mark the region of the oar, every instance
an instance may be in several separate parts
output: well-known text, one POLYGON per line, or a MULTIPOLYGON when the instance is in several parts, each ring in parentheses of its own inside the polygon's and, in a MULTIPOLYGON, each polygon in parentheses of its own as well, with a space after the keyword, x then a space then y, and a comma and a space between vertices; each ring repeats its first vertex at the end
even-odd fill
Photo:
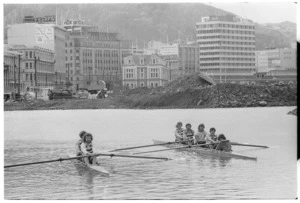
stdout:
POLYGON ((247 144, 239 143, 235 142, 231 142, 231 145, 247 146, 252 147, 256 147, 269 148, 268 146, 257 145, 247 144))
POLYGON ((199 147, 203 146, 216 144, 217 143, 212 143, 210 144, 204 144, 194 145, 190 145, 182 147, 176 147, 167 149, 157 150, 143 152, 133 153, 134 154, 141 154, 154 152, 165 151, 178 149, 189 148, 195 147, 199 147))
POLYGON ((95 154, 80 156, 66 158, 62 158, 51 160, 35 162, 27 163, 18 164, 12 165, 4 166, 4 168, 8 168, 22 166, 38 164, 47 163, 56 162, 60 161, 59 162, 63 161, 68 160, 78 159, 93 156, 102 156, 119 157, 135 158, 152 159, 168 160, 172 160, 171 159, 163 157, 154 157, 140 156, 122 155, 111 154, 107 154, 97 153, 99 154, 95 154))
POLYGON ((110 152, 119 151, 133 149, 141 148, 148 147, 156 146, 165 145, 176 143, 181 143, 179 142, 169 142, 165 143, 155 144, 149 145, 145 145, 133 147, 123 148, 112 150, 108 152, 110 152))

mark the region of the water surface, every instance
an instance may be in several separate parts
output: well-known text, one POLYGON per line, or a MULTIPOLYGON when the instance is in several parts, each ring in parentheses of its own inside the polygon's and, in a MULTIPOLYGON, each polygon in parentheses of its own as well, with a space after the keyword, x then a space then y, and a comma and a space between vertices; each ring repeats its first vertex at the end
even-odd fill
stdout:
MULTIPOLYGON (((112 149, 147 144, 151 144, 153 139, 168 141, 173 141, 175 124, 179 121, 192 124, 192 128, 196 130, 198 124, 204 123, 208 132, 210 127, 215 127, 218 133, 224 133, 228 139, 236 142, 269 145, 269 149, 233 146, 233 150, 241 154, 258 157, 257 161, 234 159, 227 159, 206 155, 202 155, 180 151, 170 151, 148 154, 144 156, 158 156, 172 158, 172 161, 121 158, 99 157, 98 159, 111 174, 107 178, 77 165, 69 161, 4 169, 4 199, 292 199, 296 198, 297 180, 296 159, 297 139, 297 117, 286 114, 294 107, 276 107, 274 108, 208 109, 164 110, 93 110, 37 111, 4 112, 5 131, 4 138, 4 165, 52 159, 73 155, 74 147, 80 131, 85 130, 92 133, 94 137, 94 147, 96 152, 106 152, 112 149)), ((129 154, 136 152, 165 148, 163 146, 132 150, 122 153, 129 154)))

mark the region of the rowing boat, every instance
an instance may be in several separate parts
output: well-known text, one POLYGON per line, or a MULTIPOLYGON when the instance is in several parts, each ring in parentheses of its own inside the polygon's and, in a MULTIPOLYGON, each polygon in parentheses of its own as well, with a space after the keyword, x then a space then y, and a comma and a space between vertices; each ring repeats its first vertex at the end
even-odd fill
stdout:
MULTIPOLYGON (((175 149, 178 150, 182 151, 195 152, 201 154, 217 156, 222 157, 235 158, 242 159, 257 160, 257 157, 253 157, 240 154, 231 152, 227 152, 213 149, 200 147, 191 147, 193 148, 189 148, 175 149)), ((172 148, 175 147, 181 147, 188 146, 183 144, 178 143, 174 143, 172 144, 164 145, 164 147, 172 148)), ((156 140, 153 140, 154 144, 159 144, 168 143, 168 142, 156 140)))
POLYGON ((99 165, 92 165, 88 163, 87 157, 83 159, 87 159, 85 161, 81 159, 79 160, 74 160, 74 162, 73 162, 76 167, 78 166, 80 167, 84 167, 91 171, 91 172, 95 172, 100 174, 103 175, 109 176, 109 171, 108 171, 103 167, 99 165))

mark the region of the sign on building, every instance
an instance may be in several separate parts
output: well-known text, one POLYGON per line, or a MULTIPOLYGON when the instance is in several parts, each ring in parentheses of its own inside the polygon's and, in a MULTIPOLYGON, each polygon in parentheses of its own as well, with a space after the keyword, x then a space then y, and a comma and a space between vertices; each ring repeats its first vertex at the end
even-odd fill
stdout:
POLYGON ((36 40, 36 44, 44 44, 53 43, 54 41, 54 29, 53 27, 42 24, 37 24, 36 27, 36 31, 35 36, 36 40))

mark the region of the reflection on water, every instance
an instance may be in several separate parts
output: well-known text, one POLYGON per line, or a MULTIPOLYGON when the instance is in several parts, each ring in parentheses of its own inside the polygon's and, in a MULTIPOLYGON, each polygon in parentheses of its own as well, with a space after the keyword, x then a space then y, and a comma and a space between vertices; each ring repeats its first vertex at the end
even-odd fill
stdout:
MULTIPOLYGON (((5 112, 5 126, 4 161, 5 165, 55 159, 62 157, 67 157, 74 153, 74 146, 82 126, 94 135, 94 147, 96 152, 104 152, 117 148, 148 144, 154 139, 169 141, 173 139, 173 128, 179 117, 184 122, 190 122, 195 127, 199 122, 199 115, 204 118, 200 121, 207 125, 216 127, 217 131, 225 133, 231 140, 272 146, 268 149, 233 146, 233 150, 242 154, 258 157, 258 161, 228 158, 205 155, 183 151, 167 151, 144 155, 167 157, 173 160, 168 161, 111 157, 98 157, 98 161, 111 173, 109 177, 104 176, 75 161, 67 161, 4 169, 4 191, 5 199, 271 199, 285 198, 292 199, 296 197, 296 118, 285 114, 294 108, 281 108, 227 109, 193 110, 121 111, 98 110, 94 111, 65 111, 5 112), (228 122, 228 117, 238 119, 228 122), (99 128, 99 120, 104 127, 99 128), (148 130, 150 125, 154 131, 148 130)), ((120 152, 125 154, 165 148, 161 146, 120 152)))

